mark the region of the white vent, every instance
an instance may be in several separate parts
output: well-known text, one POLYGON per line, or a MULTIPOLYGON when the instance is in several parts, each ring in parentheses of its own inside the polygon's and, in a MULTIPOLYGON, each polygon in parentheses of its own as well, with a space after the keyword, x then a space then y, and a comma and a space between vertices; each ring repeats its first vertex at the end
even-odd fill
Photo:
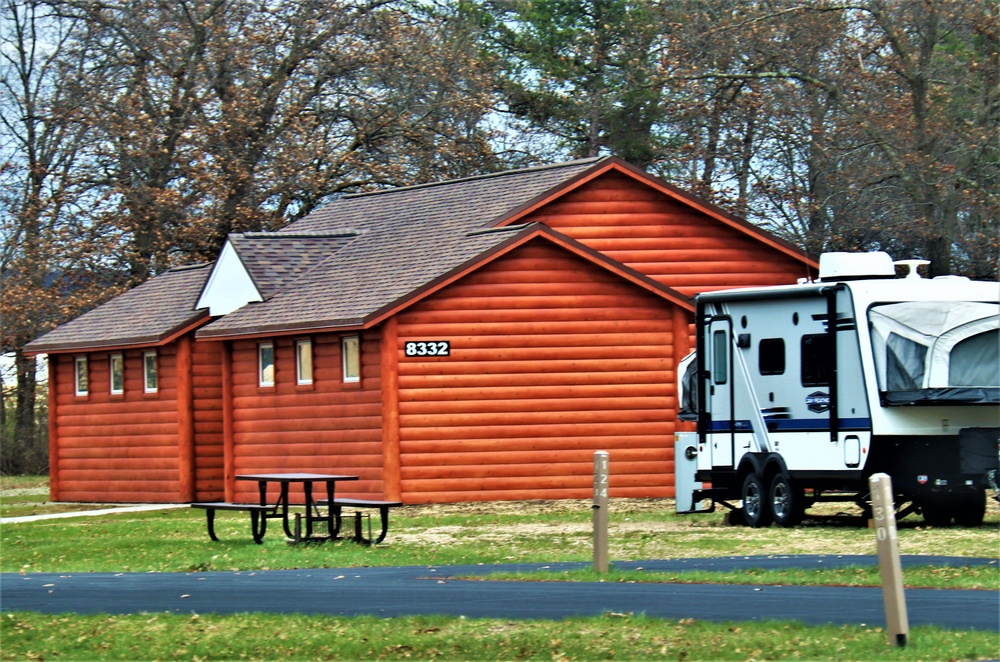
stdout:
POLYGON ((836 281, 869 278, 895 278, 895 269, 892 258, 886 252, 853 253, 841 252, 833 253, 823 253, 820 257, 820 264, 819 275, 821 281, 836 281))

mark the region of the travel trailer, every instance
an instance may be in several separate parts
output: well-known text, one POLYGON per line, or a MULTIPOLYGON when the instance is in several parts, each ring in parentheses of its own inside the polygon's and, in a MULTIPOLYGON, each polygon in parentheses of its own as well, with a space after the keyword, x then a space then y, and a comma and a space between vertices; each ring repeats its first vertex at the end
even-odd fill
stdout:
POLYGON ((721 503, 751 527, 799 524, 807 508, 820 501, 849 500, 869 509, 868 478, 881 471, 891 476, 899 516, 919 511, 928 525, 979 525, 983 521, 988 490, 997 490, 1000 414, 1000 284, 954 276, 921 278, 916 269, 927 261, 911 260, 894 263, 886 253, 832 253, 821 255, 819 280, 792 285, 717 291, 696 296, 696 351, 685 359, 678 370, 682 420, 697 421, 697 431, 677 434, 675 452, 677 512, 708 512, 721 503), (896 277, 897 265, 909 270, 905 277, 896 277))

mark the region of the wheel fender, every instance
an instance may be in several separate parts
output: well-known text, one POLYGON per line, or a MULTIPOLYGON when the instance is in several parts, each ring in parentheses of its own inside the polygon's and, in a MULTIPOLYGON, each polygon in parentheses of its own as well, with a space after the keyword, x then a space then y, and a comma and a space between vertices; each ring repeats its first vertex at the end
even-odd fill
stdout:
POLYGON ((756 454, 746 453, 741 459, 739 463, 737 472, 738 482, 741 485, 746 476, 752 473, 756 473, 762 476, 763 464, 762 459, 756 454))
POLYGON ((787 467, 783 458, 780 454, 772 453, 766 457, 764 464, 764 468, 761 474, 764 478, 766 483, 769 484, 773 477, 781 473, 789 474, 787 467))

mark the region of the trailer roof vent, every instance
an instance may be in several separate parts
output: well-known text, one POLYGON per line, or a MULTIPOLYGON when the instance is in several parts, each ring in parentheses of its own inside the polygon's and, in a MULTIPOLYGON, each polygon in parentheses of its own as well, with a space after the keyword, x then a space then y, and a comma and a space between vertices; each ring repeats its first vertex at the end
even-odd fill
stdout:
POLYGON ((853 253, 842 252, 825 253, 820 256, 820 264, 819 275, 821 281, 838 281, 879 278, 894 278, 896 273, 892 259, 886 252, 853 253))

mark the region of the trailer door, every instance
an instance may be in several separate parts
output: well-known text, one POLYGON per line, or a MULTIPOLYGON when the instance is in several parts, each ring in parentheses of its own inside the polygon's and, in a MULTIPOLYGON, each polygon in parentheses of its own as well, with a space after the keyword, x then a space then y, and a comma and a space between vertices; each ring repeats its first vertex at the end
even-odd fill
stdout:
POLYGON ((712 463, 713 467, 732 467, 735 442, 735 432, 732 357, 732 320, 727 316, 719 316, 711 318, 708 328, 708 342, 709 350, 706 357, 708 374, 706 409, 711 418, 709 428, 712 463))

